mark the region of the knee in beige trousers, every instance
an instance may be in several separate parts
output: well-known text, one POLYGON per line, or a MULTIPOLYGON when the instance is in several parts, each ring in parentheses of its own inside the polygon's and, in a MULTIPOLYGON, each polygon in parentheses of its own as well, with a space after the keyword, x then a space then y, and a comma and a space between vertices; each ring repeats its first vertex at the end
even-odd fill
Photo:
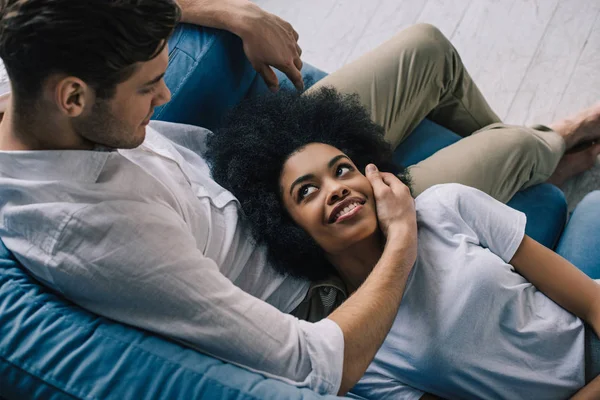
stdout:
POLYGON ((318 82, 308 93, 324 86, 333 87, 343 93, 356 93, 374 121, 384 127, 386 138, 395 149, 425 117, 458 133, 463 139, 410 168, 413 184, 413 191, 417 195, 434 184, 454 182, 475 187, 504 202, 508 201, 518 190, 546 180, 554 170, 564 151, 564 141, 558 134, 542 126, 527 128, 501 124, 465 68, 456 49, 438 29, 428 24, 418 24, 408 28, 377 48, 318 82))

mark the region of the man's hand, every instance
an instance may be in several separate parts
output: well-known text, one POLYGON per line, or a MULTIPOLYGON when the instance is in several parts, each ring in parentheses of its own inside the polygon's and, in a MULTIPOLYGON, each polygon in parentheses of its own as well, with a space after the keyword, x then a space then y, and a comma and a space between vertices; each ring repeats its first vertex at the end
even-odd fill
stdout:
POLYGON ((369 180, 373 188, 378 218, 381 230, 387 238, 395 229, 400 228, 404 230, 414 228, 415 236, 417 230, 415 204, 408 187, 401 182, 396 176, 390 173, 380 173, 374 164, 369 164, 366 169, 366 176, 369 180))
POLYGON ((297 90, 303 90, 304 86, 301 73, 302 64, 301 57, 302 51, 297 42, 299 35, 290 24, 277 16, 261 9, 254 4, 248 2, 244 8, 238 33, 242 40, 245 54, 254 68, 263 78, 270 89, 275 92, 279 86, 279 82, 271 66, 278 69, 286 74, 297 90))
POLYGON ((416 211, 409 189, 393 174, 381 173, 371 163, 367 168, 367 177, 373 187, 380 225, 388 237, 382 256, 361 286, 338 308, 327 318, 338 324, 344 335, 344 351, 342 380, 338 394, 343 395, 354 386, 363 375, 390 330, 397 313, 409 275, 416 258, 417 240, 416 211))
POLYGON ((278 80, 271 66, 285 73, 298 90, 302 90, 304 86, 300 71, 302 67, 301 55, 302 51, 298 44, 298 34, 289 23, 278 17, 263 10, 258 6, 247 0, 177 0, 182 10, 182 22, 228 30, 242 39, 245 54, 254 68, 263 78, 270 89, 275 92, 279 86, 278 80))

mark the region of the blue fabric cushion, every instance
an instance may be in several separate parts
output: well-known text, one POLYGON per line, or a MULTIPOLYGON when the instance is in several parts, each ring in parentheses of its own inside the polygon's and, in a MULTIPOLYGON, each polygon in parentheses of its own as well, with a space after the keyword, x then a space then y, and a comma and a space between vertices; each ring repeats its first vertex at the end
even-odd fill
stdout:
POLYGON ((140 330, 125 326, 94 315, 83 310, 42 287, 25 272, 0 241, 0 394, 8 399, 46 398, 51 399, 79 398, 84 399, 275 399, 297 399, 338 398, 333 396, 319 396, 307 389, 299 389, 228 364, 140 330))

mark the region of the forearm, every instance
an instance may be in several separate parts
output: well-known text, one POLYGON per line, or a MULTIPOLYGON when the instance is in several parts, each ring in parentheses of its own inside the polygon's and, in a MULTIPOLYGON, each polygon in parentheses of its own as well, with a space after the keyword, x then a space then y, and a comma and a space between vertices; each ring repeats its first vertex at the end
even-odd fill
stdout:
POLYGON ((600 376, 594 379, 585 386, 574 395, 570 400, 591 400, 600 398, 600 376))
POLYGON ((220 29, 229 31, 239 36, 241 36, 248 25, 246 20, 253 17, 258 6, 247 0, 177 0, 182 10, 182 22, 220 29))
POLYGON ((344 361, 342 381, 339 394, 343 395, 356 384, 363 375, 390 330, 399 307, 409 273, 415 260, 416 242, 416 225, 407 227, 405 231, 389 236, 388 243, 378 263, 365 281, 344 304, 328 317, 339 325, 344 335, 344 361))
POLYGON ((510 263, 514 266, 517 271, 532 283, 547 296, 561 306, 591 324, 597 333, 599 328, 597 319, 600 297, 600 286, 594 281, 561 256, 543 246, 526 235, 510 263))

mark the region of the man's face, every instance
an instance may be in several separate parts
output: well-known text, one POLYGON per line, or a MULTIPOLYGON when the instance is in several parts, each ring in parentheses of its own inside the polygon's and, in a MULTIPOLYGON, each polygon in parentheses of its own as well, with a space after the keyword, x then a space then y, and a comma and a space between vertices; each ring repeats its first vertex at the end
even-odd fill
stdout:
POLYGON ((86 141, 112 148, 133 148, 139 146, 144 140, 147 126, 155 108, 170 101, 170 92, 165 83, 163 77, 168 64, 168 50, 166 46, 161 53, 152 60, 138 64, 135 72, 130 78, 116 86, 116 92, 112 99, 107 100, 97 99, 86 115, 76 119, 73 123, 73 128, 76 134, 86 141))

